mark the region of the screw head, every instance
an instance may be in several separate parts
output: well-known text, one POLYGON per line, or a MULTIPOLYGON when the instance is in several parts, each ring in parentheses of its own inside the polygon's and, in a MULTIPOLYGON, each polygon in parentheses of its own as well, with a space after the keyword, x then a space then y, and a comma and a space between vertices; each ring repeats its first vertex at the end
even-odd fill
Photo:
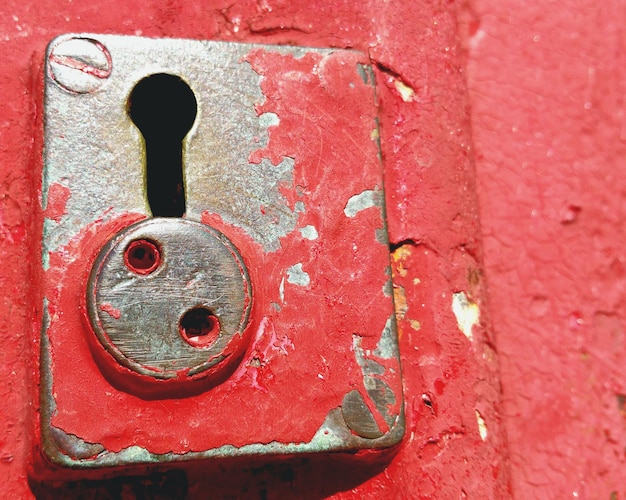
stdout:
POLYGON ((107 48, 101 43, 94 39, 74 36, 69 38, 65 38, 55 42, 50 49, 48 59, 49 77, 61 88, 71 93, 78 94, 85 94, 97 91, 111 74, 112 68, 111 56, 107 48))

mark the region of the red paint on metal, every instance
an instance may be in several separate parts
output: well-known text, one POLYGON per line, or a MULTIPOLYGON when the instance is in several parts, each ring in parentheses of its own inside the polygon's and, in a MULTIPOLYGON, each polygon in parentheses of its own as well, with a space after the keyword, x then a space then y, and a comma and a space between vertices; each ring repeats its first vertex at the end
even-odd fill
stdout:
MULTIPOLYGON (((353 347, 353 336, 359 336, 361 349, 366 353, 375 351, 392 309, 390 298, 384 295, 389 257, 386 242, 377 241, 377 230, 384 226, 380 207, 366 207, 354 214, 343 212, 350 197, 371 190, 381 190, 382 171, 376 143, 372 138, 376 115, 370 84, 364 82, 358 71, 358 65, 368 62, 358 53, 306 56, 301 58, 258 50, 249 56, 249 63, 262 77, 263 103, 258 105, 257 113, 274 112, 281 124, 271 128, 268 147, 253 154, 253 162, 268 157, 275 166, 287 155, 295 160, 293 186, 281 186, 303 205, 296 228, 281 239, 279 250, 268 252, 239 229, 208 213, 203 219, 231 239, 243 257, 250 274, 254 296, 250 322, 241 336, 236 335, 223 354, 234 357, 241 344, 253 338, 241 366, 231 377, 205 392, 188 394, 179 380, 158 382, 159 387, 177 386, 170 393, 188 397, 156 398, 148 386, 139 380, 127 383, 128 369, 111 365, 112 358, 88 335, 81 334, 88 323, 76 309, 76 298, 85 295, 86 276, 95 257, 94 249, 104 244, 129 219, 94 225, 83 232, 87 235, 52 254, 46 280, 51 285, 44 293, 49 302, 53 392, 56 411, 51 419, 52 426, 116 453, 135 445, 156 454, 178 453, 269 442, 300 443, 311 441, 331 410, 340 407, 345 394, 354 389, 368 395, 353 347), (308 284, 290 280, 289 271, 299 265, 308 277, 308 284), (298 229, 313 224, 319 236, 314 240, 305 239, 298 229), (91 361, 93 351, 104 373, 91 361), (111 386, 133 387, 128 392, 116 390, 111 386), (345 101, 354 103, 351 109, 340 109, 345 101), (319 129, 337 131, 331 137, 319 129), (358 176, 347 166, 359 166, 358 176)), ((401 410, 400 385, 397 375, 385 379, 398 396, 391 409, 395 415, 401 410)), ((387 372, 395 369, 395 359, 376 359, 387 372)), ((374 415, 382 429, 388 428, 382 416, 374 415)))
MULTIPOLYGON (((188 385, 187 371, 181 371, 178 377, 155 385, 152 379, 140 376, 117 363, 92 332, 86 305, 86 290, 87 278, 97 254, 107 241, 120 230, 146 216, 129 214, 106 222, 100 220, 81 231, 80 235, 64 247, 50 254, 49 268, 43 281, 45 285, 43 292, 48 302, 47 314, 50 318, 48 333, 51 346, 51 370, 56 411, 51 420, 53 426, 93 443, 109 444, 100 433, 114 432, 114 439, 109 449, 116 451, 124 447, 125 435, 124 431, 135 412, 139 414, 144 413, 140 397, 154 399, 155 395, 184 394, 202 389, 215 378, 213 372, 207 373, 207 380, 198 380, 198 384, 188 385), (112 424, 105 427, 95 426, 91 415, 97 414, 112 424), (118 393, 110 385, 122 387, 131 393, 118 393), (101 407, 112 408, 109 414, 101 407), (95 434, 85 431, 85 427, 90 428, 95 434), (60 344, 64 348, 54 348, 60 344)), ((245 344, 246 337, 235 336, 224 351, 226 355, 239 351, 245 344)), ((152 419, 148 431, 155 429, 162 420, 158 410, 158 404, 152 403, 152 410, 157 414, 145 413, 152 419)))
POLYGON ((187 312, 180 320, 179 329, 180 334, 190 345, 198 347, 206 347, 211 345, 217 338, 221 329, 219 320, 212 312, 205 308, 195 308, 187 312))
POLYGON ((121 315, 121 311, 110 304, 106 303, 102 303, 104 304, 101 304, 100 309, 108 314, 113 318, 116 319, 120 319, 121 315))
POLYGON ((58 223, 63 215, 66 213, 66 204, 71 195, 70 189, 58 183, 51 185, 48 192, 47 203, 43 216, 58 223))
POLYGON ((130 243, 124 254, 124 262, 128 269, 136 274, 145 275, 152 273, 158 268, 161 262, 161 258, 160 251, 157 244, 148 240, 136 240, 130 243))
MULTIPOLYGON (((209 463, 189 472, 190 497, 255 495, 273 497, 301 496, 382 497, 503 497, 508 492, 508 456, 500 420, 507 417, 520 472, 514 475, 518 494, 536 493, 551 482, 565 483, 558 464, 567 455, 567 471, 581 454, 569 447, 561 453, 556 438, 538 432, 558 411, 541 394, 547 383, 550 400, 565 404, 568 418, 555 435, 593 438, 603 426, 612 440, 623 443, 623 422, 611 398, 622 391, 619 357, 623 310, 617 311, 623 279, 619 259, 609 262, 616 251, 621 197, 615 174, 603 185, 622 152, 616 147, 598 159, 598 174, 587 174, 581 165, 571 177, 565 159, 555 166, 540 155, 534 132, 560 131, 564 152, 621 143, 604 128, 595 128, 601 116, 592 121, 575 114, 548 120, 542 114, 542 89, 556 88, 548 71, 533 80, 533 68, 546 58, 555 68, 567 66, 588 76, 594 60, 603 60, 602 89, 594 94, 598 109, 622 128, 614 114, 623 110, 617 95, 624 65, 610 65, 620 12, 616 1, 595 8, 590 1, 577 9, 542 3, 479 2, 471 31, 479 38, 486 27, 495 31, 470 53, 474 112, 488 259, 497 329, 505 358, 507 413, 500 416, 496 356, 488 329, 476 329, 473 345, 459 332, 451 308, 451 293, 465 291, 480 304, 483 321, 488 317, 481 284, 480 255, 463 54, 458 43, 456 4, 436 1, 367 4, 316 0, 241 2, 181 0, 177 2, 114 1, 107 9, 94 0, 64 4, 47 0, 32 4, 10 0, 3 3, 0 92, 9 98, 1 101, 0 202, 0 297, 0 350, 4 359, 0 367, 0 466, 3 496, 22 499, 32 495, 26 473, 33 433, 29 420, 35 402, 33 384, 36 368, 28 358, 39 301, 37 289, 26 286, 39 262, 38 248, 41 229, 36 188, 40 182, 41 63, 46 42, 62 32, 103 32, 357 48, 369 53, 377 68, 388 215, 392 242, 401 245, 395 253, 395 279, 402 333, 401 342, 409 436, 388 467, 340 466, 328 460, 217 470, 209 463), (587 354, 596 382, 584 383, 581 369, 566 381, 586 396, 578 402, 545 374, 535 357, 547 340, 554 373, 571 373, 570 357, 559 354, 561 319, 580 309, 583 330, 573 330, 568 345, 581 335, 615 331, 597 337, 587 354), (594 180, 587 192, 564 203, 582 207, 576 222, 549 234, 550 221, 542 219, 525 230, 515 222, 531 213, 525 198, 540 202, 538 192, 569 182, 585 183, 594 180), (520 296, 517 286, 538 284, 529 271, 554 283, 550 298, 530 300, 526 293, 522 307, 510 298, 520 296), (533 168, 520 169, 513 163, 526 157, 525 141, 537 148, 533 159, 547 173, 557 169, 556 182, 538 179, 533 168), (574 305, 591 279, 598 290, 610 291, 608 314, 598 314, 602 298, 597 296, 583 308, 574 305), (520 312, 541 311, 529 346, 517 342, 520 312), (537 18, 542 20, 543 38, 580 34, 577 45, 566 43, 543 46, 532 40, 537 18), (594 232, 594 259, 574 255, 575 272, 565 269, 563 254, 585 246, 587 234, 594 232), (520 433, 535 416, 528 403, 534 398, 542 404, 541 420, 531 427, 534 439, 524 440, 520 433), (524 141, 516 142, 506 136, 513 115, 529 130, 524 141), (587 124, 580 146, 562 132, 574 124, 587 124), (489 430, 485 442, 479 436, 474 411, 479 410, 489 430), (527 239, 537 243, 537 250, 516 253, 527 239), (525 88, 511 95, 522 67, 525 88), (607 387, 596 381, 607 380, 601 359, 609 359, 607 387), (596 392, 602 395, 600 409, 590 397, 596 392), (516 196, 519 178, 522 182, 524 199, 516 196), (530 362, 528 373, 518 379, 521 367, 530 362), (596 26, 611 26, 611 38, 596 26), (538 100, 533 108, 526 105, 530 97, 538 100), (592 319, 603 327, 591 331, 592 319), (566 234, 562 245, 554 234, 566 234), (598 195, 602 206, 588 198, 598 195), (553 445, 541 450, 543 439, 553 445), (515 413, 526 416, 515 424, 515 413), (515 30, 507 20, 519 21, 515 30), (439 395, 440 379, 446 384, 439 395), (502 171, 507 182, 498 182, 502 171)), ((271 385, 273 374, 263 370, 263 359, 291 349, 288 336, 281 336, 270 318, 256 325, 269 333, 254 347, 262 365, 247 367, 240 375, 261 392, 271 385)), ((620 484, 622 464, 611 455, 621 445, 593 446, 585 440, 594 480, 620 484)), ((328 297, 327 306, 349 307, 339 296, 328 297)), ((362 212, 363 224, 377 225, 376 215, 362 212)), ((267 411, 259 406, 251 409, 250 421, 267 411)), ((286 299, 293 304, 299 297, 286 290, 286 299)), ((547 100, 555 105, 570 92, 547 100)), ((301 135, 296 125, 294 139, 316 139, 301 135)), ((284 195, 299 199, 288 185, 284 195)), ((320 108, 332 117, 338 110, 320 108)), ((82 279, 83 267, 71 279, 82 279)), ((305 101, 291 101, 295 110, 305 101)), ((335 272, 328 262, 324 272, 335 272)))

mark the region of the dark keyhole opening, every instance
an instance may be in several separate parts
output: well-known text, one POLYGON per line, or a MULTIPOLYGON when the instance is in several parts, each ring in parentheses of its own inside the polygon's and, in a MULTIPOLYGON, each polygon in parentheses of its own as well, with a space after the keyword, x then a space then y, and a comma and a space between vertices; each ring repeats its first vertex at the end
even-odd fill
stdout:
POLYGON ((178 76, 163 73, 150 75, 138 82, 131 93, 128 103, 128 115, 141 132, 144 138, 146 151, 146 185, 148 201, 153 217, 182 217, 186 211, 183 171, 183 140, 192 126, 197 115, 197 101, 191 88, 178 76))

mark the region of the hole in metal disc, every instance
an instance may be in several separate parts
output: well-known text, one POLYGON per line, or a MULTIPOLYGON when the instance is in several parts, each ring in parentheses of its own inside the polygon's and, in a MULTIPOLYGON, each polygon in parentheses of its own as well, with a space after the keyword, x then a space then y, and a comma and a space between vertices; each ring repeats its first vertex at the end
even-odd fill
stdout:
POLYGON ((126 249, 124 255, 124 262, 128 269, 137 274, 146 275, 155 271, 159 266, 161 261, 161 257, 158 245, 154 242, 146 239, 140 239, 131 242, 126 249))
POLYGON ((207 347, 213 343, 217 338, 220 332, 220 325, 218 317, 214 315, 212 311, 203 307, 196 307, 185 312, 181 318, 179 325, 180 334, 189 344, 195 347, 207 347))

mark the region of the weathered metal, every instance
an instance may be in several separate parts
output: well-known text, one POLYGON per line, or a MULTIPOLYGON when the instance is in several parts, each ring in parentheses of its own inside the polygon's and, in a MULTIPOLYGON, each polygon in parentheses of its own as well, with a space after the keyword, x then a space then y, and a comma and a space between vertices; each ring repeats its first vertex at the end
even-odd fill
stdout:
POLYGON ((94 39, 80 36, 64 37, 56 40, 49 48, 47 64, 49 78, 61 88, 71 93, 81 94, 95 92, 111 74, 112 68, 110 54, 104 45, 94 39))
POLYGON ((93 40, 109 52, 113 72, 99 88, 83 94, 66 92, 48 70, 46 83, 43 208, 62 193, 68 194, 62 215, 45 219, 43 241, 44 322, 41 339, 41 445, 48 462, 81 470, 220 457, 374 450, 399 444, 405 429, 397 333, 393 304, 373 76, 366 57, 360 52, 114 36, 70 35, 51 42, 50 50, 76 38, 93 40), (153 218, 147 193, 144 140, 128 113, 137 83, 154 74, 175 75, 187 83, 195 95, 198 115, 183 142, 183 166, 186 213, 183 218, 153 218), (292 133, 298 127, 312 127, 317 133, 303 141, 292 133), (333 115, 321 110, 334 106, 333 115))
MULTIPOLYGON (((581 497, 590 491, 606 498, 626 482, 619 455, 624 439, 623 412, 611 395, 623 381, 619 368, 624 349, 603 341, 610 335, 594 335, 595 310, 622 318, 604 292, 592 298, 581 311, 578 290, 620 291, 618 271, 601 273, 610 252, 580 253, 593 233, 595 248, 619 248, 620 226, 611 216, 624 208, 617 175, 623 156, 620 141, 610 139, 621 112, 620 6, 594 2, 564 10, 559 3, 511 2, 340 2, 324 0, 224 2, 220 0, 161 2, 130 0, 68 2, 8 0, 3 1, 0 89, 4 98, 0 106, 0 231, 1 351, 0 462, 4 498, 104 498, 124 496, 179 498, 355 498, 565 496, 575 489, 581 497), (367 54, 376 76, 388 222, 391 241, 408 437, 390 462, 384 465, 324 457, 258 461, 240 460, 230 469, 219 460, 145 476, 116 469, 113 479, 44 487, 28 474, 33 431, 39 331, 33 329, 41 317, 40 244, 42 219, 61 220, 71 193, 55 185, 43 215, 40 211, 43 61, 46 45, 57 33, 82 30, 133 35, 241 41, 320 47, 354 48, 367 54), (462 291, 480 307, 481 326, 474 326, 472 342, 459 330, 451 305, 452 295, 462 291), (558 215, 563 199, 583 207, 575 223, 555 226, 540 210, 558 215), (553 274, 548 301, 534 295, 533 282, 547 272, 553 274), (482 216, 486 266, 482 269, 476 191, 485 206, 482 216), (561 335, 572 310, 580 311, 572 336, 561 335), (483 292, 487 280, 497 315, 489 319, 490 303, 483 292), (509 442, 513 468, 513 494, 508 488, 509 442), (488 436, 479 435, 476 411, 481 413, 488 436), (595 167, 584 168, 571 158, 586 159, 595 167), (579 351, 584 336, 589 356, 579 351), (554 247, 546 261, 546 240, 554 247), (588 381, 589 370, 600 375, 588 381), (584 141, 575 131, 584 128, 584 141)), ((322 125, 340 148, 349 126, 334 119, 340 108, 337 100, 318 100, 308 108, 319 120, 292 121, 291 140, 309 143, 324 159, 332 154, 315 140, 322 125)), ((68 256, 83 262, 62 274, 54 270, 60 290, 49 311, 70 310, 82 292, 67 293, 73 278, 84 281, 85 258, 70 247, 68 256)), ((294 110, 302 110, 302 94, 289 87, 263 90, 274 108, 281 98, 281 128, 294 110)), ((92 372, 87 370, 83 381, 74 383, 75 392, 89 401, 92 372)), ((304 239, 323 234, 315 220, 298 229, 304 239)), ((128 415, 122 412, 89 419, 94 428, 128 415)), ((285 64, 265 68, 266 84, 285 71, 285 64)), ((339 244, 332 261, 343 262, 351 256, 339 244)), ((307 262, 290 275, 306 282, 307 262)), ((294 399, 302 392, 301 384, 291 381, 294 399)), ((360 281, 346 281, 344 289, 360 288, 360 281)), ((82 352, 75 344, 64 342, 68 352, 82 352)), ((257 380, 263 386, 267 373, 260 367, 257 380)), ((356 216, 367 224, 366 210, 356 216)), ((284 61, 294 71, 298 61, 284 61)))
MULTIPOLYGON (((94 263, 87 286, 87 304, 90 321, 98 340, 116 361, 139 374, 159 380, 182 379, 190 382, 199 377, 223 369, 235 359, 239 361, 247 343, 238 342, 248 322, 252 299, 252 291, 246 267, 234 246, 220 233, 203 224, 176 218, 151 218, 135 224, 117 234, 105 245, 94 263), (214 338, 204 346, 193 345, 183 331, 184 318, 194 311, 205 310, 217 319, 220 331, 204 333, 214 338), (149 267, 151 273, 143 274, 128 266, 126 254, 134 242, 154 242, 158 248, 159 260, 149 267)), ((202 326, 198 316, 198 330, 202 326)))

